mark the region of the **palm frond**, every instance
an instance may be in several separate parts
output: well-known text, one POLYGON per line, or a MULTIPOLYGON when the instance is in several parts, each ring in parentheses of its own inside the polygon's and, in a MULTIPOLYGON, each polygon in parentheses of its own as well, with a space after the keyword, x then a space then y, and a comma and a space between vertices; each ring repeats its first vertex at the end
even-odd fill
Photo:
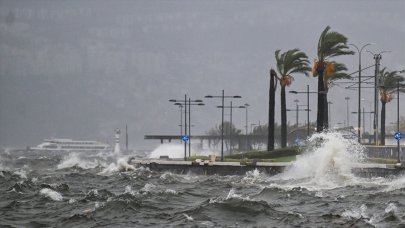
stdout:
POLYGON ((309 66, 310 63, 307 56, 304 52, 302 52, 297 48, 293 49, 292 49, 280 54, 281 50, 277 50, 275 53, 276 63, 277 61, 277 67, 279 74, 283 77, 296 73, 302 73, 308 76, 311 69, 310 64, 309 66))
POLYGON ((333 81, 339 80, 342 79, 349 79, 352 77, 346 73, 347 69, 347 66, 346 68, 345 64, 332 61, 331 63, 334 65, 334 72, 329 78, 328 76, 328 80, 333 81))
POLYGON ((347 37, 335 31, 330 31, 330 27, 328 25, 322 33, 318 42, 318 59, 322 62, 327 59, 329 58, 338 56, 343 55, 350 55, 355 53, 348 48, 347 44, 347 37))
POLYGON ((380 78, 379 76, 380 84, 380 90, 381 90, 387 93, 392 93, 398 90, 398 84, 400 92, 404 92, 405 90, 405 76, 401 75, 399 71, 388 71, 386 67, 385 67, 379 72, 380 78))

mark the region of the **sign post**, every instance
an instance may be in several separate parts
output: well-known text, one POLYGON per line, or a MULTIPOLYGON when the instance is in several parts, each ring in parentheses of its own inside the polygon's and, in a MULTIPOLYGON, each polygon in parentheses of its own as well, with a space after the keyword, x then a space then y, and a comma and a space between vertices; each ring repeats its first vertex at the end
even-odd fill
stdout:
POLYGON ((399 141, 403 138, 403 134, 401 132, 397 132, 394 134, 394 138, 398 141, 399 141))
POLYGON ((397 162, 399 165, 401 161, 400 160, 400 141, 403 137, 403 134, 401 132, 397 131, 394 135, 394 137, 397 141, 398 153, 397 151, 398 155, 397 162))
POLYGON ((188 135, 184 135, 182 138, 183 142, 187 143, 189 140, 189 136, 188 135))

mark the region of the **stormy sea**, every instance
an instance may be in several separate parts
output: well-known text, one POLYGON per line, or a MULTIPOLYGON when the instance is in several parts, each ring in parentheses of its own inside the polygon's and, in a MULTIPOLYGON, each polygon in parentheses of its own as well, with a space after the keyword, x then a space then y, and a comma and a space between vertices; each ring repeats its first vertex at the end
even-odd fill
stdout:
POLYGON ((134 151, 126 153, 102 152, 71 152, 41 151, 33 152, 4 150, 0 151, 0 227, 405 227, 405 177, 400 176, 380 178, 362 178, 351 173, 351 164, 365 161, 361 146, 336 134, 325 134, 321 140, 314 138, 308 140, 308 148, 285 172, 272 176, 256 171, 248 172, 244 175, 223 176, 219 175, 204 176, 191 173, 181 174, 166 172, 157 172, 128 164, 128 159, 134 157, 138 159, 156 156, 160 153, 175 151, 180 147, 164 145, 153 151, 134 151))

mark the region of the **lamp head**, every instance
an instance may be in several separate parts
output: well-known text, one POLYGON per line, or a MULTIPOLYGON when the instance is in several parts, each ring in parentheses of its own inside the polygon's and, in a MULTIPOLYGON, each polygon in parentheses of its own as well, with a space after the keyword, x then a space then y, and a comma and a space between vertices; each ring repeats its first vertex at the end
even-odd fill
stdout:
POLYGON ((213 98, 213 96, 211 95, 206 95, 205 98, 213 98))

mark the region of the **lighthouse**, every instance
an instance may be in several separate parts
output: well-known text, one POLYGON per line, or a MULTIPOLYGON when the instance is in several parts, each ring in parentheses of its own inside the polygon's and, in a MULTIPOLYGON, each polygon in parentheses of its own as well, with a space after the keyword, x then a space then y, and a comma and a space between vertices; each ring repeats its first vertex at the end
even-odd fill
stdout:
POLYGON ((116 129, 115 130, 115 145, 114 152, 115 154, 119 154, 120 152, 120 129, 118 128, 116 129))

